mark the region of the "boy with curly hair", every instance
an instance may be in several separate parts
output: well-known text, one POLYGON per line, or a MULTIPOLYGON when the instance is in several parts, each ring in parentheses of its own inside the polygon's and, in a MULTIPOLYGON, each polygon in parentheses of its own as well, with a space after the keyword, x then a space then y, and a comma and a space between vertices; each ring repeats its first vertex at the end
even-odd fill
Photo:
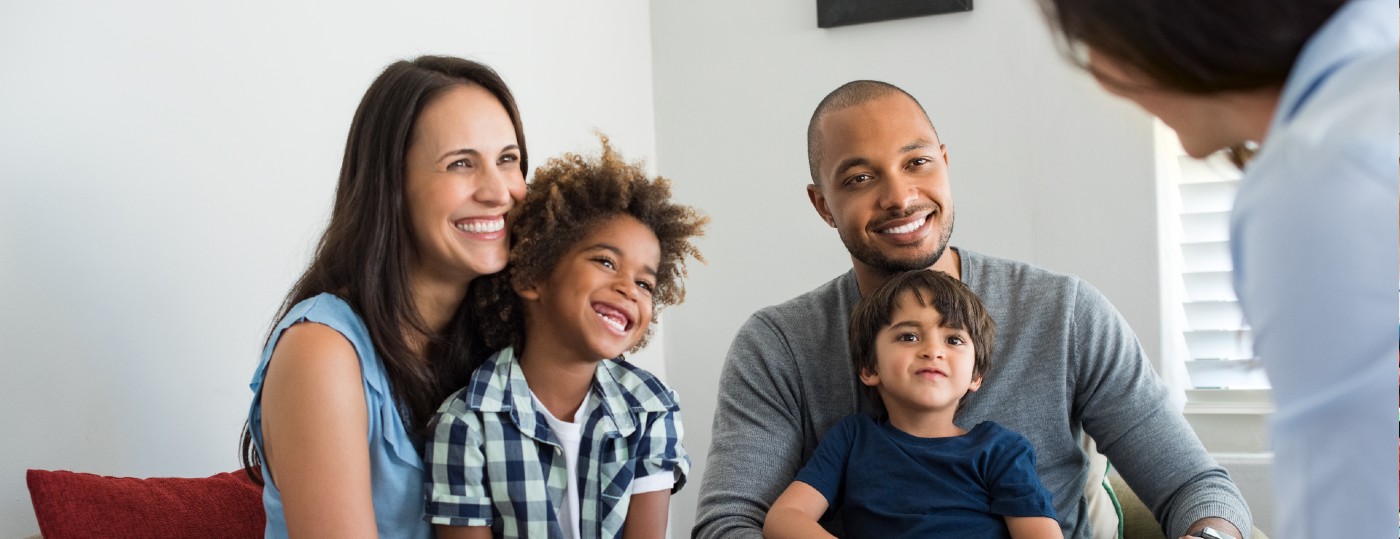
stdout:
POLYGON ((700 235, 708 219, 694 209, 671 202, 669 182, 663 178, 649 179, 639 165, 623 162, 603 136, 603 154, 594 160, 570 153, 540 168, 511 221, 513 244, 507 270, 485 280, 475 302, 479 313, 500 313, 485 317, 480 335, 487 346, 501 349, 473 372, 469 385, 442 404, 429 427, 433 439, 426 445, 427 485, 426 519, 436 524, 439 537, 657 537, 664 536, 670 495, 683 485, 691 463, 681 443, 682 428, 676 394, 651 374, 625 361, 621 354, 643 348, 655 322, 654 311, 684 300, 685 257, 704 261, 690 239, 700 235))
POLYGON ((850 322, 849 347, 854 369, 879 417, 858 414, 846 417, 827 432, 804 468, 767 513, 764 537, 831 537, 817 521, 832 507, 839 513, 848 537, 960 537, 1030 539, 1063 538, 1049 494, 1038 479, 1033 446, 1025 437, 989 420, 965 430, 953 422, 958 408, 983 384, 993 350, 995 325, 979 298, 965 284, 941 271, 917 270, 897 275, 856 303, 850 322))

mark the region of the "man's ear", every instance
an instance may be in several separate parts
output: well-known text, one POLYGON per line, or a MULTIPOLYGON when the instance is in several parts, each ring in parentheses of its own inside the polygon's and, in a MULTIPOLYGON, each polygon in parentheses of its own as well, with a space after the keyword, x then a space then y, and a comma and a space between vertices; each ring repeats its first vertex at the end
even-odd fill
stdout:
POLYGON ((944 163, 946 168, 950 168, 950 166, 948 154, 946 144, 940 144, 940 149, 944 163))
POLYGON ((878 373, 870 369, 861 368, 859 377, 861 381, 865 386, 872 387, 878 386, 880 382, 878 373))
POLYGON ((834 228, 835 224, 831 212, 827 206, 825 198, 819 186, 815 184, 809 184, 807 187, 807 192, 810 200, 814 208, 821 218, 830 226, 834 228))

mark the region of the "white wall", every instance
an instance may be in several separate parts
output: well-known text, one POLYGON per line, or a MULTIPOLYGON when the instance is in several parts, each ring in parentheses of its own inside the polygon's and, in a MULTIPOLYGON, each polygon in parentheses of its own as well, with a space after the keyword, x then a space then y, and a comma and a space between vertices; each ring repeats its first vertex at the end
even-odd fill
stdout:
POLYGON ((431 52, 472 57, 495 66, 516 92, 535 164, 563 150, 594 150, 593 127, 606 131, 629 159, 655 156, 648 5, 640 0, 605 2, 443 2, 418 4, 275 2, 89 2, 61 1, 0 3, 0 344, 0 433, 0 539, 38 533, 23 478, 26 468, 63 469, 130 476, 200 476, 238 468, 236 447, 250 396, 247 383, 275 308, 305 264, 327 216, 348 125, 361 93, 382 68, 394 60, 431 52))
POLYGON ((989 254, 1019 259, 1082 276, 1102 290, 1125 315, 1153 356, 1158 347, 1156 214, 1151 120, 1128 104, 1110 99, 1059 56, 1032 1, 979 1, 971 12, 822 30, 816 27, 815 3, 808 0, 763 1, 717 0, 708 2, 655 2, 652 6, 658 169, 676 180, 678 196, 709 211, 715 221, 701 247, 711 263, 692 269, 687 302, 670 313, 666 356, 670 377, 686 405, 687 447, 698 463, 690 485, 675 502, 677 527, 690 527, 708 446, 720 365, 736 329, 751 312, 809 290, 851 267, 837 235, 816 217, 803 191, 809 180, 805 158, 805 129, 812 110, 825 94, 846 81, 868 77, 903 86, 925 105, 949 150, 957 215, 953 243, 989 254))

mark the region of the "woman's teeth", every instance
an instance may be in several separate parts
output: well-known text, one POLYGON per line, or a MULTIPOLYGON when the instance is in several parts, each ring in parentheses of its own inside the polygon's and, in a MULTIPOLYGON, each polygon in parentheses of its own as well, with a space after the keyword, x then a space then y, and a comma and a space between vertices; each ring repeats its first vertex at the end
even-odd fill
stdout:
POLYGON ((500 231, 504 228, 504 219, 495 219, 486 221, 473 221, 465 223, 457 223, 455 226, 460 230, 470 233, 488 233, 500 231))

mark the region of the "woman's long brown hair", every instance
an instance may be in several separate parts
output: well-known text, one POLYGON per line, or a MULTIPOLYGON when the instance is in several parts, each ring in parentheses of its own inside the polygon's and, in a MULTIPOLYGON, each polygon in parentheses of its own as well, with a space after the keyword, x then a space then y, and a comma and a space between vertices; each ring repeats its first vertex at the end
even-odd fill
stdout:
MULTIPOLYGON (((452 86, 475 85, 490 91, 504 106, 515 129, 522 173, 529 170, 523 128, 513 95, 496 72, 483 64, 454 57, 424 56, 411 61, 400 61, 388 66, 369 87, 357 108, 350 128, 329 225, 319 243, 310 266, 291 289, 274 320, 274 327, 296 303, 325 292, 343 298, 365 322, 376 352, 384 364, 394 400, 410 433, 420 433, 433 411, 452 392, 466 385, 471 372, 484 360, 486 352, 475 329, 471 301, 463 301, 445 328, 433 333, 418 316, 410 294, 408 272, 414 253, 404 197, 405 156, 416 120, 427 104, 452 86), (408 341, 413 334, 427 337, 423 355, 415 354, 408 341)), ((253 444, 250 424, 245 424, 240 444, 242 461, 253 480, 261 483, 261 458, 253 444)))

